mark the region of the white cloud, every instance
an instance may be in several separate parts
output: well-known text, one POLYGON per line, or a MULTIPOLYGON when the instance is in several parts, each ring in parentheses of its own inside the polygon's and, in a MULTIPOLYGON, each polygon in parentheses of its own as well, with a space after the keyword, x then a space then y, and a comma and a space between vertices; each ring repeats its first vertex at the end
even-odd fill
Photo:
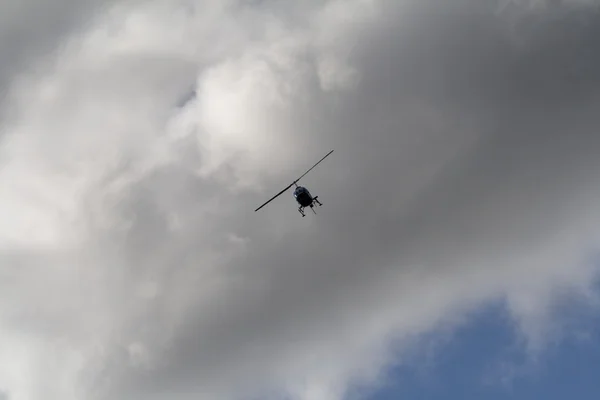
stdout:
POLYGON ((301 400, 340 399, 354 384, 377 381, 382 368, 392 360, 391 343, 408 346, 421 334, 461 319, 465 312, 502 297, 535 351, 541 349, 556 319, 555 306, 566 294, 589 293, 598 268, 586 261, 598 243, 597 173, 596 101, 599 80, 593 69, 566 82, 560 59, 585 53, 584 42, 551 47, 543 40, 557 24, 530 37, 526 54, 512 47, 501 19, 461 2, 461 13, 425 2, 354 1, 348 2, 305 2, 291 6, 275 2, 163 1, 119 3, 59 43, 53 64, 45 57, 24 73, 5 72, 10 88, 3 111, 0 182, 1 248, 0 383, 12 399, 233 399, 241 395, 285 392, 301 400), (297 215, 290 193, 256 214, 254 208, 288 183, 332 147, 337 152, 306 179, 307 186, 325 202, 317 217, 297 215), (548 62, 537 62, 550 49, 548 62))

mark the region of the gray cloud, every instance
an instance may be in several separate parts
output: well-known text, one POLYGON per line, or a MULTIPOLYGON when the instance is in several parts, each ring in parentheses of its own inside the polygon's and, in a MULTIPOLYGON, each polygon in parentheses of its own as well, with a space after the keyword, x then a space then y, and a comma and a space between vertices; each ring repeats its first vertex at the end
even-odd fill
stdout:
POLYGON ((396 359, 389 349, 409 347, 415 337, 459 320, 466 312, 498 299, 503 300, 536 351, 561 321, 554 308, 568 294, 592 303, 596 267, 588 262, 597 245, 597 156, 600 140, 593 132, 597 124, 598 60, 591 50, 599 19, 593 8, 575 9, 570 5, 509 14, 482 2, 358 2, 308 2, 292 12, 277 2, 185 4, 186 12, 165 14, 183 5, 157 2, 138 6, 134 19, 115 36, 82 37, 82 48, 56 53, 65 64, 41 76, 33 75, 12 88, 10 99, 17 112, 4 126, 10 134, 2 149, 6 165, 0 177, 4 191, 3 274, 2 339, 14 345, 2 351, 0 360, 25 359, 18 369, 0 365, 13 398, 147 399, 227 398, 284 392, 298 399, 338 399, 356 384, 376 382, 383 367, 396 359), (316 216, 299 217, 290 193, 257 213, 251 212, 332 147, 337 151, 303 181, 325 203, 316 216), (30 373, 38 384, 33 387, 19 380, 19 374, 30 373), (63 355, 61 367, 49 369, 56 351, 63 355), (193 85, 196 96, 177 109, 193 85))
POLYGON ((32 65, 32 61, 43 55, 50 55, 52 51, 71 35, 75 35, 87 29, 93 19, 94 14, 110 7, 112 0, 55 1, 51 3, 37 0, 5 1, 0 7, 0 53, 2 57, 0 64, 0 94, 4 95, 6 88, 10 83, 11 77, 16 74, 20 74, 32 65))

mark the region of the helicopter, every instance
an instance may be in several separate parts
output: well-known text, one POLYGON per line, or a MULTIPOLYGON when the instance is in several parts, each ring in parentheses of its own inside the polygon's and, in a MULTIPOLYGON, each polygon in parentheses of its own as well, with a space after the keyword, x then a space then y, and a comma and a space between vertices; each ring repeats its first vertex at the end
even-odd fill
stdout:
POLYGON ((265 206, 273 200, 282 194, 295 185, 296 187, 293 193, 293 195, 299 205, 298 210, 303 217, 305 217, 305 213, 304 209, 309 206, 315 215, 316 214, 315 205, 322 206, 322 203, 318 200, 318 196, 313 197, 307 188, 297 184, 298 181, 314 168, 322 161, 331 154, 335 150, 332 150, 322 158, 308 170, 284 189, 259 207, 255 211, 255 212, 259 210, 265 206))

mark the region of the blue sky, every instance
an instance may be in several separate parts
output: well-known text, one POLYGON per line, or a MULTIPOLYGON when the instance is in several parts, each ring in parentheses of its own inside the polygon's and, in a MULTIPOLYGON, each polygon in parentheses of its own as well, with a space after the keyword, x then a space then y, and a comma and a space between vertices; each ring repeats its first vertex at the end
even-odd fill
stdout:
POLYGON ((570 327, 576 327, 575 334, 569 335, 559 342, 549 346, 535 363, 529 360, 503 307, 495 306, 487 308, 473 317, 469 322, 453 334, 452 338, 442 346, 437 347, 433 359, 427 362, 424 368, 397 368, 390 373, 390 385, 372 394, 370 398, 378 400, 407 399, 415 400, 426 399, 432 400, 441 399, 484 399, 489 400, 500 399, 523 400, 528 399, 560 400, 573 397, 579 400, 597 399, 600 388, 598 377, 598 367, 600 363, 600 315, 590 316, 585 310, 578 308, 569 311, 578 317, 568 318, 570 327), (504 365, 510 371, 521 371, 510 379, 502 381, 509 375, 502 373, 504 365))

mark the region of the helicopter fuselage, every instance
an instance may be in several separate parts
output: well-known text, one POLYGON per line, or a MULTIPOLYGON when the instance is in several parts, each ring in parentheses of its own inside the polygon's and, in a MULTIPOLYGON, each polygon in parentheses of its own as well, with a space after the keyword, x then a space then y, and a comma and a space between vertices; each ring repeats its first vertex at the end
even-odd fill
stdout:
POLYGON ((312 205, 313 203, 313 198, 309 191, 305 187, 299 186, 294 190, 293 194, 296 200, 301 207, 308 207, 312 205))
POLYGON ((301 186, 297 186, 293 193, 294 196, 299 206, 298 210, 303 217, 305 216, 304 208, 309 207, 316 215, 316 211, 314 209, 315 204, 321 207, 322 203, 318 200, 318 196, 313 197, 310 193, 306 188, 301 186))

